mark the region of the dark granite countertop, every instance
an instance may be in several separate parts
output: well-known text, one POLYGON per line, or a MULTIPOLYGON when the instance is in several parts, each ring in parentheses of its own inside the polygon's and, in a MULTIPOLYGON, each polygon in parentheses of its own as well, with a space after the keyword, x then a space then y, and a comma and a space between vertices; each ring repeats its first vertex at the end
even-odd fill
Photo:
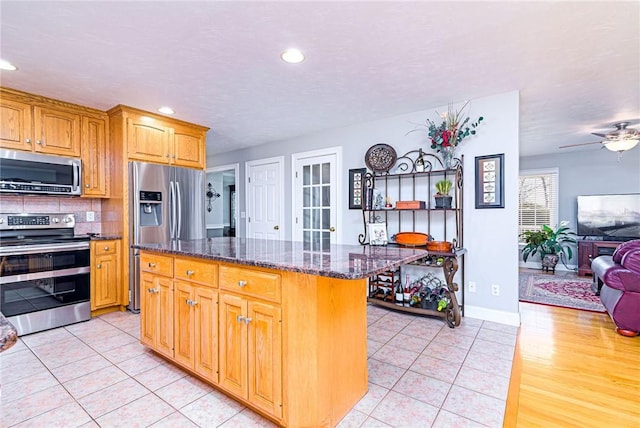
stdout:
POLYGON ((305 250, 302 242, 282 241, 222 237, 193 240, 177 240, 161 243, 154 243, 134 245, 131 247, 140 249, 175 255, 180 255, 273 269, 306 273, 314 275, 345 279, 356 279, 365 278, 416 260, 424 257, 429 253, 421 249, 379 246, 343 245, 331 245, 329 250, 324 252, 305 250))
POLYGON ((122 235, 110 234, 89 234, 90 238, 92 241, 103 240, 113 240, 122 239, 122 235))
POLYGON ((18 336, 16 328, 0 313, 0 352, 4 351, 10 348, 17 342, 18 336))

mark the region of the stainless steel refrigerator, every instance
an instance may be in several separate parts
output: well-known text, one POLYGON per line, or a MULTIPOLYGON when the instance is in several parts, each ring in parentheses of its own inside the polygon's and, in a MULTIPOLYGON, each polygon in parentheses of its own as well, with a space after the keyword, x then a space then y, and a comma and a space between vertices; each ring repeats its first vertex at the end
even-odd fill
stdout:
MULTIPOLYGON (((130 206, 131 244, 165 242, 189 239, 206 238, 205 214, 204 210, 205 176, 203 171, 188 168, 174 167, 141 162, 129 162, 130 206)), ((140 312, 140 276, 139 249, 130 249, 130 265, 132 269, 129 282, 130 298, 129 309, 134 313, 140 312)))

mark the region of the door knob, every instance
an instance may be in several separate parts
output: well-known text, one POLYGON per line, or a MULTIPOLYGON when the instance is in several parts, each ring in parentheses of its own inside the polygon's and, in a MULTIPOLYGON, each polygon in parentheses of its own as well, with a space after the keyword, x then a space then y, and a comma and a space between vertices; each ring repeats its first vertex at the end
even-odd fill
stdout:
POLYGON ((335 232, 336 228, 335 230, 335 226, 334 228, 333 226, 329 228, 330 233, 331 232, 335 232))
POLYGON ((275 227, 274 225, 274 230, 279 230, 279 226, 277 224, 275 227))

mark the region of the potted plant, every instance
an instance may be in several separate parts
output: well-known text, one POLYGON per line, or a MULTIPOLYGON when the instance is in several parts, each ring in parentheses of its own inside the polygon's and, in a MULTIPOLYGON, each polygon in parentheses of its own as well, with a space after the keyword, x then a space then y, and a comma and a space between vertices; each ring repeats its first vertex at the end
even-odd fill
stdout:
POLYGON ((555 230, 547 225, 543 225, 541 230, 535 231, 525 231, 522 235, 526 244, 522 251, 523 259, 526 263, 528 257, 539 253, 542 264, 542 269, 555 272, 555 267, 561 256, 571 259, 572 255, 572 249, 570 244, 576 244, 575 233, 567 226, 568 222, 562 221, 559 226, 556 226, 555 230))
POLYGON ((434 196, 435 200, 435 208, 451 208, 452 198, 449 194, 451 190, 452 186, 452 181, 448 179, 444 179, 435 183, 435 187, 437 192, 434 196))

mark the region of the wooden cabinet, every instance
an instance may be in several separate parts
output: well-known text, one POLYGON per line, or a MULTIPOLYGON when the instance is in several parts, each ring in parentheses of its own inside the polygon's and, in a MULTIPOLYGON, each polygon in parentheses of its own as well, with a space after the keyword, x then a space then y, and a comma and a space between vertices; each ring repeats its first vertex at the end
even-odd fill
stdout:
POLYGON ((172 277, 173 271, 172 258, 154 254, 140 253, 141 275, 140 283, 141 306, 141 342, 149 346, 158 352, 170 358, 174 357, 174 286, 172 277))
POLYGON ((282 355, 281 310, 279 306, 229 293, 222 293, 220 301, 220 384, 222 388, 246 400, 254 406, 277 418, 282 418, 282 355))
POLYGON ((76 157, 80 157, 80 141, 81 115, 77 112, 52 105, 40 104, 34 104, 27 96, 25 100, 20 100, 19 96, 15 99, 3 92, 0 101, 0 107, 2 115, 2 129, 0 133, 0 145, 5 148, 48 154, 76 157))
POLYGON ((175 257, 174 262, 174 308, 175 312, 174 347, 174 357, 175 361, 185 366, 206 379, 218 383, 218 293, 216 289, 217 285, 217 265, 187 258, 175 257))
POLYGON ((603 255, 612 255, 615 250, 622 242, 618 241, 606 241, 584 240, 578 242, 578 275, 581 276, 592 275, 591 264, 592 260, 597 257, 603 255))
POLYGON ((124 305, 123 296, 124 292, 121 279, 120 244, 120 240, 100 240, 91 242, 91 309, 91 311, 124 305))
POLYGON ((207 128, 124 106, 118 106, 108 111, 114 127, 124 126, 124 129, 116 132, 125 139, 124 146, 128 160, 134 160, 201 169, 205 168, 206 158, 205 136, 207 128))
POLYGON ((33 125, 32 118, 33 106, 27 102, 17 101, 19 100, 6 99, 4 92, 0 101, 0 146, 4 148, 27 151, 32 151, 33 135, 33 125))
POLYGON ((109 187, 110 167, 109 162, 110 156, 108 136, 108 119, 105 114, 103 118, 83 116, 82 121, 82 140, 81 149, 83 184, 83 192, 82 196, 89 197, 109 197, 110 185, 109 187))

